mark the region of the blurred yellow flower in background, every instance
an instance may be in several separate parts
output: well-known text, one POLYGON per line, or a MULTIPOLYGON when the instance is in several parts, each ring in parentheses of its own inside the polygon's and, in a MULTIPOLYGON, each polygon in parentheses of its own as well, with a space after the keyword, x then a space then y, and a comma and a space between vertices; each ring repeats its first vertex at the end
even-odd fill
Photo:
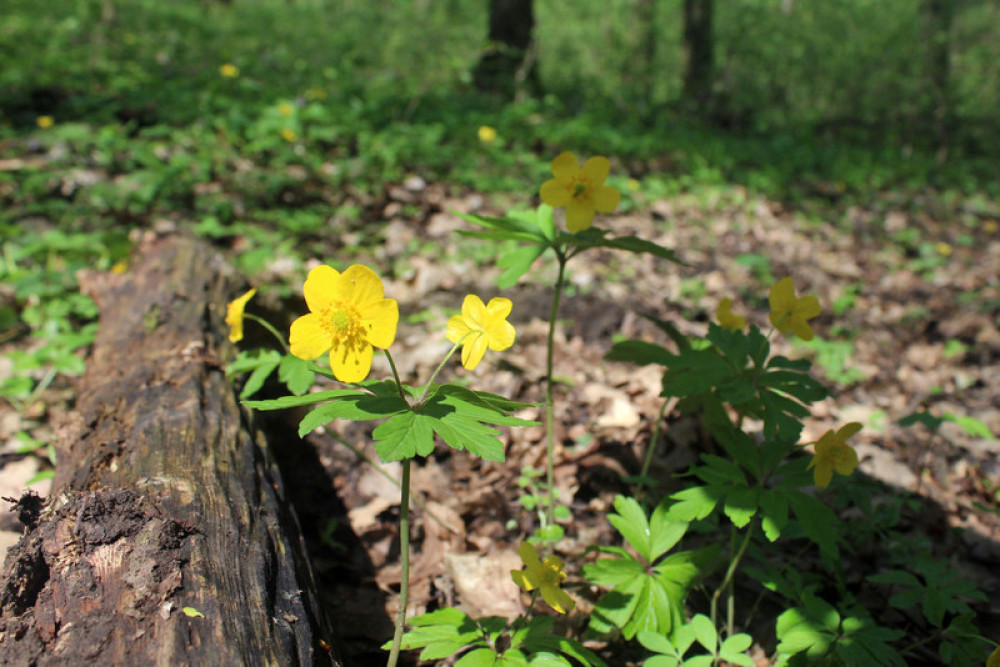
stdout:
POLYGON ((278 111, 280 115, 285 116, 291 116, 294 112, 294 106, 287 102, 283 102, 278 105, 278 111))
POLYGON ((490 144, 494 143, 497 137, 497 133, 496 129, 490 126, 481 126, 478 130, 478 137, 481 142, 485 144, 490 144))
POLYGON ((394 343, 399 317, 397 301, 385 297, 382 282, 372 270, 362 265, 351 265, 342 274, 329 266, 321 265, 311 270, 303 286, 304 297, 311 312, 296 319, 291 326, 289 342, 291 354, 299 358, 311 361, 328 351, 331 368, 336 378, 343 382, 360 382, 370 373, 374 347, 386 349, 394 343))
POLYGON ((54 120, 52 116, 47 115, 43 115, 38 117, 36 121, 37 126, 42 129, 46 129, 52 127, 54 124, 54 120))
POLYGON ((769 318, 772 325, 785 335, 790 332, 806 342, 813 339, 814 333, 807 321, 819 315, 822 310, 817 297, 811 295, 796 298, 793 280, 789 277, 785 277, 771 287, 769 299, 771 308, 769 318))
POLYGON ((239 76, 239 69, 234 65, 230 63, 227 63, 220 66, 219 71, 220 75, 227 78, 235 78, 239 76))
POLYGON ((288 142, 292 142, 296 141, 298 137, 297 133, 293 130, 289 128, 283 128, 280 132, 283 139, 288 142))
POLYGON ((511 571, 512 580, 520 587, 529 592, 538 589, 543 599, 558 612, 565 614, 575 606, 574 600, 559 587, 567 575, 563 570, 563 561, 555 555, 548 556, 541 562, 534 546, 527 542, 523 542, 517 551, 526 567, 522 570, 511 571))
POLYGON ((814 480, 817 486, 825 489, 831 481, 833 472, 846 476, 852 474, 858 464, 858 455, 852 447, 846 444, 847 440, 862 429, 862 424, 858 422, 852 422, 845 425, 835 432, 831 430, 827 431, 815 444, 815 455, 807 468, 814 468, 814 480))
POLYGON ((540 197, 545 204, 554 207, 566 207, 566 226, 572 234, 585 230, 591 226, 596 212, 609 213, 616 208, 620 200, 620 194, 617 189, 603 184, 610 171, 610 162, 606 157, 594 156, 587 160, 582 167, 574 154, 570 152, 563 152, 551 162, 551 169, 555 178, 544 183, 540 190, 540 197))
POLYGON ((733 298, 725 297, 719 301, 716 311, 716 317, 720 325, 725 329, 736 331, 742 330, 746 325, 746 319, 742 316, 736 315, 732 312, 733 298))

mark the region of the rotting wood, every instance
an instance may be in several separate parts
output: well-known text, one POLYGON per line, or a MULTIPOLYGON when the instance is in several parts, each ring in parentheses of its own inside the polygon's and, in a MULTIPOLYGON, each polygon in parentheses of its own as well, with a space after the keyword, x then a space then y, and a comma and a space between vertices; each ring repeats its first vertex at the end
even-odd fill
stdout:
POLYGON ((80 387, 74 424, 61 435, 57 448, 59 460, 52 499, 21 542, 9 551, 0 588, 0 664, 191 665, 340 665, 332 633, 322 620, 295 516, 287 503, 280 476, 263 440, 252 427, 222 369, 233 353, 223 321, 226 302, 237 293, 237 276, 206 244, 173 237, 145 242, 127 275, 98 274, 81 281, 100 308, 99 332, 80 387))

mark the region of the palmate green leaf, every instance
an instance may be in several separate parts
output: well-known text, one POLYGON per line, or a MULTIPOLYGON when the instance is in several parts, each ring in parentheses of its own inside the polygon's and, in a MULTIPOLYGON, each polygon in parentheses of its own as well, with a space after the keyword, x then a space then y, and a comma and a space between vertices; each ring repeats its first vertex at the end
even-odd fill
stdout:
POLYGON ((623 549, 616 547, 602 547, 601 553, 613 553, 619 556, 619 559, 601 558, 592 563, 584 564, 583 569, 584 577, 589 583, 607 588, 617 588, 622 586, 645 573, 645 566, 623 549))
POLYGON ((449 412, 441 416, 429 415, 434 418, 429 422, 432 429, 448 445, 458 450, 464 449, 485 460, 500 461, 505 460, 503 444, 498 438, 501 432, 480 422, 455 412, 449 412))
POLYGON ((505 269, 498 278, 497 285, 499 289, 507 289, 514 286, 523 275, 530 269, 532 265, 548 248, 544 245, 525 245, 502 253, 497 260, 497 267, 505 269))
POLYGON ((706 518, 715 508, 728 492, 728 487, 721 484, 708 484, 688 488, 669 496, 676 502, 670 506, 667 517, 670 521, 689 522, 706 518))
POLYGON ((462 235, 499 240, 512 240, 533 242, 537 241, 544 245, 548 245, 549 240, 543 230, 539 226, 537 216, 532 219, 526 219, 528 215, 518 215, 517 211, 506 217, 501 218, 454 212, 457 217, 489 230, 484 232, 473 232, 462 230, 457 231, 462 235))
POLYGON ((906 664, 897 650, 887 643, 905 636, 904 632, 879 626, 869 616, 865 615, 860 617, 850 616, 843 618, 838 639, 835 646, 835 653, 847 664, 881 665, 894 666, 906 664))
MULTIPOLYGON (((464 655, 455 662, 455 667, 492 667, 497 664, 499 657, 493 648, 477 648, 464 655)), ((506 664, 517 665, 512 656, 511 661, 505 661, 506 664)))
MULTIPOLYGON (((414 617, 408 621, 414 627, 402 636, 402 649, 407 650, 424 648, 419 657, 423 660, 431 660, 449 658, 466 647, 487 645, 486 636, 474 620, 456 608, 450 607, 414 617)), ((388 650, 392 644, 389 640, 381 648, 388 650)))
POLYGON ((682 261, 677 258, 675 252, 650 241, 634 236, 615 237, 611 238, 607 237, 608 231, 592 227, 584 231, 574 234, 561 234, 556 241, 581 250, 596 247, 624 250, 630 252, 640 254, 647 254, 679 264, 684 265, 682 261))
POLYGON ((776 541, 780 535, 788 520, 789 506, 787 496, 784 491, 777 489, 764 489, 761 493, 759 498, 761 521, 763 531, 768 540, 772 542, 776 541))
POLYGON ((687 531, 689 524, 685 522, 670 521, 669 516, 669 509, 671 504, 667 498, 654 509, 650 522, 650 553, 651 561, 655 561, 666 553, 677 544, 687 531))
POLYGON ((254 409, 265 411, 308 405, 349 397, 361 397, 370 396, 370 394, 353 389, 339 389, 312 393, 301 396, 287 396, 276 399, 255 401, 251 400, 242 401, 243 404, 254 409))
POLYGON ((668 368, 663 377, 663 396, 685 397, 704 394, 739 377, 738 371, 713 349, 685 350, 663 362, 668 368))
POLYGON ((299 437, 303 437, 315 429, 336 419, 347 419, 357 421, 373 420, 386 418, 409 410, 409 406, 399 395, 383 396, 374 396, 370 394, 356 392, 352 394, 336 398, 308 413, 300 422, 298 431, 299 437))
POLYGON ((774 370, 770 369, 758 379, 759 386, 766 387, 779 391, 788 395, 807 405, 825 399, 830 395, 828 390, 819 382, 805 373, 784 369, 774 370))
POLYGON ((828 507, 813 497, 799 491, 790 490, 785 493, 789 503, 804 532, 811 540, 819 546, 822 553, 827 556, 836 559, 838 552, 837 543, 839 539, 838 527, 839 523, 835 513, 828 507))
POLYGON ((651 322, 667 335, 676 346, 678 350, 682 352, 691 349, 691 342, 676 326, 649 313, 643 313, 642 316, 651 322))
POLYGON ((607 517, 609 521, 647 564, 651 564, 652 560, 650 545, 650 527, 644 511, 634 498, 617 495, 614 501, 614 507, 619 514, 611 514, 607 517))
POLYGON ((406 411, 394 415, 374 429, 373 434, 376 450, 383 462, 387 462, 428 455, 433 451, 434 433, 432 426, 434 418, 411 411, 406 411))
POLYGON ((735 487, 726 496, 724 504, 724 512, 736 528, 742 528, 747 525, 757 512, 761 489, 759 487, 745 488, 735 487))
POLYGON ((430 389, 429 396, 425 401, 426 406, 441 406, 453 410, 463 417, 495 425, 512 426, 537 426, 539 422, 508 416, 509 411, 527 406, 487 392, 477 392, 457 385, 445 384, 430 389))
POLYGON ((226 374, 231 375, 249 372, 250 376, 246 380, 240 395, 241 399, 251 396, 260 389, 267 378, 280 365, 281 355, 275 350, 255 350, 240 353, 237 357, 226 369, 226 374))
POLYGON ((286 354, 282 358, 278 368, 279 380, 284 383, 294 395, 299 396, 308 391, 315 381, 315 374, 311 368, 312 363, 298 358, 290 354, 286 354))
POLYGON ((525 626, 514 631, 511 636, 511 647, 524 649, 530 656, 530 665, 549 664, 570 665, 571 663, 562 656, 568 656, 574 658, 586 667, 605 667, 604 660, 575 640, 560 636, 553 631, 554 619, 550 616, 535 616, 525 626))

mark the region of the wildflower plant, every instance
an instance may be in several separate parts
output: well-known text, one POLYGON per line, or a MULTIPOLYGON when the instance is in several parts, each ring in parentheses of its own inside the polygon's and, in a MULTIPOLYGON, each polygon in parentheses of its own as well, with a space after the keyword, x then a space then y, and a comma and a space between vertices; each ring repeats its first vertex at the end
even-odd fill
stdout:
POLYGON ((245 405, 262 411, 316 405, 301 421, 298 429, 300 437, 339 419, 382 422, 372 430, 376 451, 383 462, 402 461, 400 535, 402 582, 396 631, 390 649, 388 665, 396 665, 401 647, 408 595, 410 468, 411 459, 432 453, 436 438, 455 449, 464 450, 488 460, 503 461, 505 452, 496 427, 536 424, 510 415, 524 405, 499 396, 450 383, 438 384, 434 380, 454 353, 462 348, 462 364, 471 370, 481 361, 487 349, 504 350, 513 345, 517 331, 507 320, 514 304, 498 296, 485 305, 477 295, 466 296, 462 313, 447 324, 446 336, 454 345, 424 385, 413 387, 401 382, 389 349, 394 342, 400 313, 396 301, 385 296, 383 284, 372 269, 354 264, 341 272, 324 264, 311 270, 304 283, 303 292, 309 311, 292 322, 288 341, 268 322, 246 312, 246 305, 256 292, 252 289, 228 305, 226 316, 231 341, 242 340, 244 318, 258 322, 276 337, 285 354, 272 350, 242 353, 228 369, 230 373, 251 371, 241 396, 253 395, 276 368, 292 395, 268 400, 244 400, 245 405), (385 355, 392 372, 392 379, 368 380, 376 348, 385 355), (310 392, 316 376, 345 383, 347 387, 310 392))

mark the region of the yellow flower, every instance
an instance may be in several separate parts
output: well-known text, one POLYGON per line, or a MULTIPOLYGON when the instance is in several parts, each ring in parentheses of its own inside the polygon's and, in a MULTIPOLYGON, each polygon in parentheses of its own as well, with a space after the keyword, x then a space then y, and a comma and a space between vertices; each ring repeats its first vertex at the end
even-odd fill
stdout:
POLYGON ((733 299, 726 297, 719 301, 716 311, 716 317, 720 325, 725 329, 736 331, 742 330, 746 325, 746 320, 744 316, 735 315, 732 311, 733 299))
POLYGON ((641 185, 637 179, 631 178, 627 182, 627 186, 630 191, 635 192, 639 190, 641 185))
POLYGON ((110 267, 110 271, 115 274, 121 275, 127 273, 129 266, 128 261, 124 259, 117 262, 110 267))
POLYGON ((555 158, 550 165, 555 178, 546 182, 541 186, 540 195, 543 202, 553 207, 566 207, 566 221, 568 230, 572 233, 580 232, 590 227, 596 212, 610 213, 616 208, 620 200, 620 193, 614 187, 602 185, 610 172, 610 163, 607 158, 598 156, 592 157, 581 167, 573 152, 564 152, 555 158))
POLYGON ((296 141, 297 137, 297 133, 293 130, 289 128, 284 128, 279 132, 284 140, 290 143, 296 141))
POLYGON ((830 482, 834 471, 844 476, 851 475, 858 464, 858 455, 852 447, 846 444, 847 440, 862 429, 862 424, 857 422, 851 422, 840 428, 836 433, 832 430, 827 431, 815 444, 815 453, 813 459, 809 464, 809 468, 815 468, 814 479, 817 486, 825 489, 830 482))
POLYGON ((812 295, 796 298, 793 281, 790 277, 785 277, 770 288, 770 294, 769 298, 771 310, 769 317, 772 324, 783 334, 791 332, 804 341, 812 340, 814 333, 807 321, 819 315, 821 311, 818 299, 812 295))
POLYGON ((986 667, 1000 667, 1000 647, 997 647, 989 656, 986 662, 986 667))
POLYGON ((314 87, 306 90, 304 95, 307 100, 322 100, 326 99, 327 95, 326 91, 322 88, 314 87))
POLYGON ((374 347, 386 349, 394 342, 399 317, 397 301, 385 298, 382 282, 372 270, 362 265, 352 265, 341 274, 330 266, 322 265, 311 270, 303 287, 305 300, 311 312, 292 322, 289 340, 292 356, 311 361, 329 350, 331 368, 336 378, 343 382, 358 382, 366 378, 370 370, 374 347))
POLYGON ((44 115, 37 118, 36 122, 38 127, 42 129, 46 129, 52 127, 54 124, 54 120, 52 116, 44 115))
POLYGON ((997 232, 998 228, 998 224, 996 220, 988 219, 982 223, 984 231, 991 234, 997 232))
POLYGON ((478 296, 470 294, 465 297, 460 315, 453 315, 447 323, 447 339, 454 344, 462 344, 462 364, 468 370, 472 370, 479 364, 488 348, 498 352, 513 346, 515 338, 515 327, 505 320, 512 310, 512 302, 508 299, 501 297, 492 298, 486 306, 478 296))
POLYGON ((220 66, 219 71, 220 75, 227 78, 235 78, 239 76, 239 69, 234 65, 230 63, 227 63, 220 66))
POLYGON ((244 294, 231 302, 227 306, 227 311, 225 319, 225 323, 230 326, 230 333, 229 338, 231 342, 236 343, 243 339, 243 326, 244 312, 246 304, 256 293, 256 289, 251 289, 244 294))
POLYGON ((287 102, 283 102, 278 105, 278 111, 280 115, 285 116, 290 116, 294 113, 294 109, 293 105, 287 102))
POLYGON ((512 580, 520 587, 529 592, 538 589, 544 600, 558 612, 565 614, 575 606, 574 600, 559 587, 567 575, 562 569, 563 563, 561 559, 554 555, 547 556, 544 562, 540 561, 536 549, 532 544, 525 542, 519 547, 518 552, 526 567, 522 570, 511 571, 512 580))
POLYGON ((478 130, 478 139, 484 144, 491 144, 497 139, 497 133, 496 129, 490 126, 481 126, 478 130))
POLYGON ((935 244, 935 250, 941 255, 945 257, 950 256, 953 252, 953 248, 949 243, 941 241, 935 244))

